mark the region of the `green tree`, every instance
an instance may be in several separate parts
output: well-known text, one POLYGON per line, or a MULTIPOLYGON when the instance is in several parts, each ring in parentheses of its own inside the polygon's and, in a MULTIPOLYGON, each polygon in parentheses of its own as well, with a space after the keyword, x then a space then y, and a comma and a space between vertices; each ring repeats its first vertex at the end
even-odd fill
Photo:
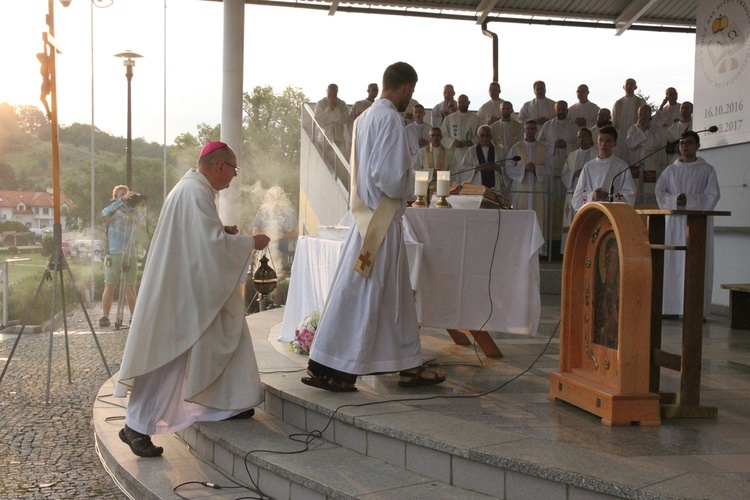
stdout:
POLYGON ((14 107, 17 117, 17 123, 20 130, 29 134, 38 134, 41 129, 49 129, 49 122, 44 114, 38 106, 28 105, 22 105, 14 107))
POLYGON ((12 165, 4 162, 0 162, 0 186, 3 186, 4 189, 14 188, 18 185, 15 170, 12 165))
POLYGON ((13 231, 23 233, 28 232, 28 228, 22 223, 17 221, 2 221, 0 224, 0 232, 9 231, 13 231))
POLYGON ((194 135, 188 132, 181 134, 175 138, 173 147, 170 154, 177 164, 180 171, 185 172, 189 169, 194 167, 201 148, 205 144, 210 141, 216 141, 220 139, 220 125, 211 126, 205 123, 202 123, 197 126, 197 133, 194 135))

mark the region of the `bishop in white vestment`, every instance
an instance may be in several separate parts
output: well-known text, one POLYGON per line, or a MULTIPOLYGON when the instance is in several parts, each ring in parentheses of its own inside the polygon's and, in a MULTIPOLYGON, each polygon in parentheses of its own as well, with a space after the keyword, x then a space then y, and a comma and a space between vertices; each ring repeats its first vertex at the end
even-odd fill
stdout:
POLYGON ((219 190, 227 188, 236 174, 236 157, 226 144, 214 140, 204 147, 196 169, 188 171, 172 190, 165 201, 152 240, 115 390, 115 397, 125 397, 128 387, 132 389, 125 420, 126 426, 119 435, 138 456, 159 456, 162 448, 153 446, 148 435, 169 433, 184 429, 196 421, 212 421, 230 418, 261 403, 263 396, 257 365, 245 316, 242 290, 253 248, 265 248, 269 239, 264 235, 238 235, 236 227, 224 227, 216 211, 215 198, 219 190))

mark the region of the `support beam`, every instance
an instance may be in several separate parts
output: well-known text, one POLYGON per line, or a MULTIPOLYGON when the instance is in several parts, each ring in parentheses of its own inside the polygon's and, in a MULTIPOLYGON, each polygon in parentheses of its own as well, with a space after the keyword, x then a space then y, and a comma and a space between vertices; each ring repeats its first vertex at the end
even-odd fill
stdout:
POLYGON ((645 14, 658 0, 632 0, 630 4, 626 7, 620 15, 615 21, 616 31, 615 35, 619 36, 627 30, 645 14))
POLYGON ((339 1, 340 0, 335 0, 331 2, 331 4, 328 13, 329 16, 333 16, 337 10, 338 9, 339 1))
POLYGON ((498 0, 482 0, 476 9, 478 15, 477 20, 477 24, 482 25, 490 14, 491 14, 498 2, 498 0))
MULTIPOLYGON (((240 176, 243 172, 242 152, 243 136, 242 120, 243 106, 243 65, 244 43, 244 21, 245 5, 243 0, 225 0, 223 4, 224 10, 223 65, 221 119, 221 140, 229 145, 236 154, 237 165, 241 165, 240 176)), ((219 200, 219 215, 225 225, 240 225, 241 204, 240 199, 240 186, 239 179, 235 179, 228 188, 220 191, 219 200)))

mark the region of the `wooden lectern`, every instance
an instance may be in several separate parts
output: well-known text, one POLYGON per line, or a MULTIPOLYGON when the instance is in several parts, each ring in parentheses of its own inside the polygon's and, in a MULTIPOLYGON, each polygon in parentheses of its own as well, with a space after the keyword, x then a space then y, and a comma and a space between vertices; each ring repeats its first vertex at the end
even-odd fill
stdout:
POLYGON ((729 216, 732 212, 716 211, 659 210, 638 210, 643 217, 648 230, 653 262, 653 303, 651 311, 651 363, 650 390, 659 394, 661 367, 680 372, 680 394, 661 392, 662 416, 666 418, 717 418, 718 412, 716 407, 700 406, 700 391, 702 356, 702 345, 707 217, 712 216, 729 216), (661 346, 664 257, 664 251, 685 251, 685 267, 682 346, 680 354, 666 352, 661 346), (665 245, 665 217, 671 215, 682 215, 686 217, 686 246, 665 245))
POLYGON ((560 399, 601 417, 605 425, 660 425, 659 395, 649 392, 650 317, 652 268, 648 235, 640 218, 634 209, 623 203, 588 203, 576 215, 569 234, 563 264, 562 317, 559 372, 550 373, 549 400, 560 399))

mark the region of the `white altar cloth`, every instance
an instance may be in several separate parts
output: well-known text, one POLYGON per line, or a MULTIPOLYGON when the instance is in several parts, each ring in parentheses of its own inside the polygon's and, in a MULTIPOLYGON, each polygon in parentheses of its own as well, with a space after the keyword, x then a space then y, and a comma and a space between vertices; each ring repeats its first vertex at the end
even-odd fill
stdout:
POLYGON ((406 210, 404 219, 405 237, 424 243, 423 257, 416 292, 418 318, 422 325, 441 328, 497 331, 519 334, 536 334, 541 309, 539 286, 539 260, 537 254, 544 242, 534 211, 514 210, 412 209, 406 210))
MULTIPOLYGON (((405 239, 412 286, 416 291, 418 317, 422 325, 441 328, 476 329, 523 334, 536 334, 540 311, 538 250, 544 242, 534 211, 509 210, 417 209, 408 208, 404 218, 405 239), (488 290, 490 274, 493 286, 488 290)), ((314 311, 322 311, 336 267, 343 241, 306 236, 299 238, 292 268, 290 283, 279 341, 293 341, 295 329, 304 317, 314 311)))
MULTIPOLYGON (((321 312, 329 291, 344 240, 329 239, 317 237, 303 236, 298 239, 292 270, 279 341, 290 341, 294 339, 296 328, 305 317, 315 311, 321 312)), ((419 272, 421 268, 422 250, 423 244, 415 242, 406 242, 406 253, 409 264, 411 285, 415 287, 419 280, 419 272)))

